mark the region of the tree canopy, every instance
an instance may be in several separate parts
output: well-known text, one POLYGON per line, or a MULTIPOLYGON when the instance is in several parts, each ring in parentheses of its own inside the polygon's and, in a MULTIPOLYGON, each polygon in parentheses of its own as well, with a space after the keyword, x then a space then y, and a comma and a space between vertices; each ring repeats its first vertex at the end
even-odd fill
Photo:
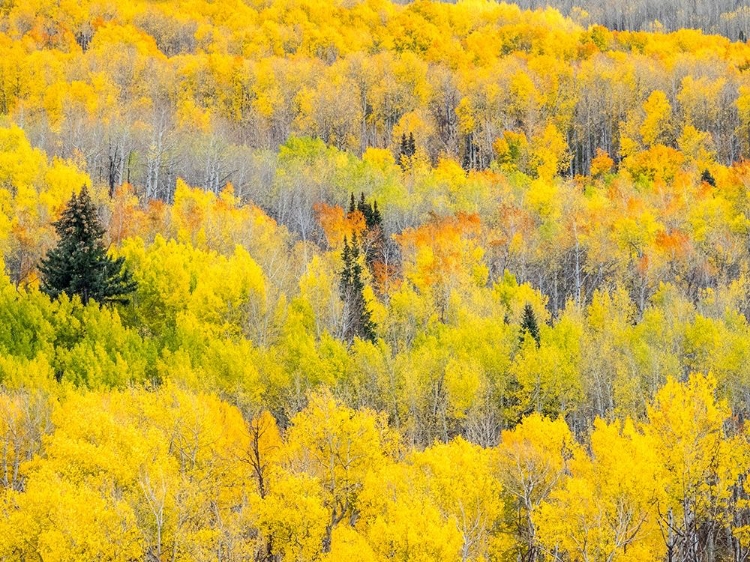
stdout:
POLYGON ((98 218, 95 207, 85 185, 76 196, 75 192, 58 220, 53 223, 59 238, 57 246, 49 251, 40 264, 41 290, 55 299, 64 293, 69 297, 78 296, 85 306, 91 299, 99 303, 128 303, 126 296, 136 290, 137 284, 128 270, 123 271, 124 257, 113 258, 108 255, 102 241, 105 231, 98 218))
POLYGON ((556 562, 740 562, 750 554, 750 451, 746 427, 750 405, 750 45, 650 19, 676 5, 674 25, 745 26, 744 8, 688 3, 599 3, 613 29, 594 24, 603 12, 536 10, 482 0, 431 2, 264 0, 0 1, 0 462, 0 560, 158 560, 556 562))

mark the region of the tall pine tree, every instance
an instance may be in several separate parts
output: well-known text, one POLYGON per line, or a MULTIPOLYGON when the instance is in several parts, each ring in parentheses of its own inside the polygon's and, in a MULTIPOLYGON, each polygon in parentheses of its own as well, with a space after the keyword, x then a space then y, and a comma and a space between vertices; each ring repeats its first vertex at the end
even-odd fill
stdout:
POLYGON ((398 161, 404 171, 409 168, 411 164, 411 159, 416 153, 416 142, 413 133, 410 132, 408 138, 405 133, 402 135, 399 147, 398 161))
POLYGON ((540 333, 535 313, 532 306, 528 303, 524 306, 524 312, 521 324, 520 340, 522 344, 525 340, 526 335, 529 335, 535 342, 538 348, 540 346, 541 340, 540 333))
MULTIPOLYGON (((374 267, 376 262, 382 261, 386 243, 382 218, 376 199, 371 203, 367 202, 364 193, 361 191, 359 200, 356 205, 356 211, 360 212, 364 218, 366 229, 361 243, 365 256, 365 260, 371 274, 375 275, 374 267)), ((352 192, 350 205, 349 218, 355 210, 355 202, 354 195, 352 192)))
POLYGON ((357 205, 357 210, 361 212, 365 220, 365 224, 367 229, 372 228, 373 224, 373 209, 371 204, 367 203, 365 196, 363 192, 361 192, 359 201, 357 205))
POLYGON ((92 299, 101 304, 108 303, 127 303, 126 295, 138 288, 129 271, 123 271, 124 257, 114 259, 108 256, 102 241, 104 230, 96 214, 96 210, 84 185, 79 195, 73 194, 60 219, 53 224, 59 237, 58 245, 46 254, 39 269, 42 277, 42 291, 55 299, 64 293, 71 297, 78 295, 84 305, 92 299))
POLYGON ((344 239, 344 246, 342 254, 343 267, 340 273, 340 294, 344 303, 343 338, 348 344, 352 343, 355 337, 372 342, 376 342, 376 326, 371 317, 371 313, 364 298, 364 283, 362 279, 362 267, 359 260, 360 254, 358 238, 354 234, 350 245, 347 238, 344 239))

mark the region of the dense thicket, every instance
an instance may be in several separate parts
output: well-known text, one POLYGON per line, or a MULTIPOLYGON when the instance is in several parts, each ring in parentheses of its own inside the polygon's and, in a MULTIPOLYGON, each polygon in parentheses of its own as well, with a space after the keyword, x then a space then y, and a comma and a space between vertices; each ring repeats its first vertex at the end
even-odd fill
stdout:
POLYGON ((750 47, 696 32, 630 33, 582 26, 550 10, 534 13, 487 2, 391 4, 382 0, 337 4, 301 0, 113 2, 31 1, 2 3, 0 56, 0 254, 5 273, 0 276, 0 560, 465 561, 741 562, 750 554, 750 445, 745 422, 750 413, 750 167, 743 159, 750 148, 750 47), (108 307, 42 291, 43 258, 59 241, 54 225, 85 186, 111 263, 123 263, 137 284, 128 303, 108 307))
MULTIPOLYGON (((33 143, 53 155, 84 160, 93 178, 114 188, 125 180, 136 186, 141 196, 171 201, 177 177, 217 193, 230 180, 241 198, 251 198, 284 224, 303 234, 307 225, 298 208, 319 197, 298 180, 281 191, 273 189, 278 147, 292 136, 312 136, 361 156, 370 147, 389 149, 398 158, 403 140, 412 140, 411 151, 433 163, 450 157, 468 168, 481 169, 510 162, 532 175, 543 165, 570 175, 587 174, 599 148, 618 162, 636 149, 656 144, 714 153, 726 165, 748 155, 750 122, 747 70, 750 46, 686 29, 669 35, 613 31, 564 19, 556 11, 524 12, 515 6, 473 0, 452 4, 417 2, 401 7, 382 0, 332 5, 315 0, 292 0, 272 3, 232 2, 153 2, 144 0, 116 3, 88 0, 77 6, 41 1, 6 4, 0 23, 5 31, 0 47, 0 111, 25 126, 33 143), (553 162, 538 149, 543 144, 557 157, 553 162)), ((616 2, 623 10, 639 10, 636 2, 616 2)), ((717 2, 692 2, 700 12, 717 2)), ((603 13, 616 17, 618 11, 602 5, 603 13)), ((659 1, 652 6, 667 12, 671 7, 659 1)))
POLYGON ((611 29, 637 31, 641 30, 674 31, 685 28, 701 29, 706 32, 723 34, 733 40, 745 41, 750 31, 750 4, 745 0, 636 0, 625 2, 613 0, 513 0, 510 2, 524 9, 542 9, 550 6, 586 25, 590 23, 598 23, 611 29))
MULTIPOLYGON (((404 208, 413 208, 425 193, 449 206, 486 192, 509 198, 496 222, 486 224, 477 214, 426 213, 423 224, 394 236, 370 263, 360 254, 361 296, 374 323, 376 342, 347 334, 346 295, 341 294, 344 240, 367 240, 371 200, 348 205, 350 180, 341 185, 341 206, 315 205, 324 239, 318 244, 294 235, 228 189, 218 195, 178 182, 173 204, 141 203, 126 184, 110 198, 108 185, 92 190, 116 257, 123 257, 139 285, 129 305, 112 310, 39 293, 33 266, 24 277, 0 280, 0 430, 3 492, 0 513, 0 555, 11 561, 46 556, 154 560, 168 553, 176 559, 270 560, 518 560, 660 560, 671 550, 674 560, 742 560, 748 551, 745 478, 750 464, 744 421, 750 412, 745 166, 711 165, 714 186, 693 162, 683 159, 669 188, 660 177, 635 181, 625 166, 576 183, 553 179, 531 181, 513 173, 466 173, 456 164, 401 168, 389 153, 371 152, 361 161, 307 139, 285 146, 288 162, 306 161, 300 177, 326 164, 346 178, 392 178, 379 197, 403 188, 404 208), (560 206, 573 205, 579 253, 598 252, 612 260, 606 283, 595 289, 584 280, 556 315, 549 312, 552 298, 510 274, 536 253, 574 235, 560 206), (701 269, 711 285, 694 291, 677 273, 703 250, 705 240, 720 241, 701 269)), ((14 191, 4 190, 0 242, 7 263, 26 264, 55 243, 51 223, 86 177, 72 162, 49 161, 16 128, 0 129, 0 170, 14 191)), ((601 268, 581 259, 581 279, 598 275, 601 268)), ((386 220, 396 201, 376 206, 386 220)))

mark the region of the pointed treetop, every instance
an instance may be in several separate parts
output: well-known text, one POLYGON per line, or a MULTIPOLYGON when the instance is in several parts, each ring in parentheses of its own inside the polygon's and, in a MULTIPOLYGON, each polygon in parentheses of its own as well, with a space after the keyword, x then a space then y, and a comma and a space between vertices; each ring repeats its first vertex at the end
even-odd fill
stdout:
POLYGON ((39 268, 42 278, 42 291, 55 299, 64 293, 71 297, 78 295, 84 305, 92 298, 99 303, 126 303, 124 296, 136 290, 136 284, 128 271, 123 271, 124 258, 113 259, 109 257, 102 241, 105 231, 99 220, 95 207, 84 185, 79 195, 73 194, 59 220, 53 223, 59 238, 57 246, 46 254, 39 268))
POLYGON ((535 313, 531 304, 527 303, 524 308, 523 316, 521 324, 521 332, 520 337, 521 343, 523 343, 527 334, 532 337, 538 348, 541 342, 540 333, 535 313))

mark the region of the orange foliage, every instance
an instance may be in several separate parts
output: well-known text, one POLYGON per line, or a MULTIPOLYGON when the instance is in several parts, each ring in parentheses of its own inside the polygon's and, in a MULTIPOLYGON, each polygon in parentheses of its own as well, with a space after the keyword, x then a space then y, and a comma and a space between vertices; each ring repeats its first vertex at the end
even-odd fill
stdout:
POLYGON ((688 252, 691 244, 689 235, 682 231, 676 229, 670 232, 661 231, 657 233, 655 243, 660 250, 667 254, 669 259, 675 260, 684 259, 688 252))
POLYGON ((141 208, 132 186, 126 183, 119 187, 116 191, 112 201, 111 216, 108 230, 111 242, 115 244, 119 244, 125 239, 131 236, 143 234, 146 219, 146 215, 141 208))
POLYGON ((483 251, 476 240, 481 230, 481 222, 479 216, 475 214, 460 213, 455 216, 443 217, 434 216, 425 224, 417 228, 411 228, 396 236, 404 255, 405 275, 418 289, 426 289, 439 284, 452 285, 454 281, 481 281, 483 251))
POLYGON ((607 152, 601 149, 597 149, 597 154, 591 165, 591 175, 595 177, 610 172, 614 166, 614 162, 607 152))
POLYGON ((317 203, 313 206, 325 235, 329 246, 333 249, 338 249, 342 246, 345 237, 351 239, 353 235, 361 236, 366 229, 366 225, 365 218, 361 212, 357 210, 349 213, 345 213, 343 208, 336 205, 333 206, 322 203, 317 203))

